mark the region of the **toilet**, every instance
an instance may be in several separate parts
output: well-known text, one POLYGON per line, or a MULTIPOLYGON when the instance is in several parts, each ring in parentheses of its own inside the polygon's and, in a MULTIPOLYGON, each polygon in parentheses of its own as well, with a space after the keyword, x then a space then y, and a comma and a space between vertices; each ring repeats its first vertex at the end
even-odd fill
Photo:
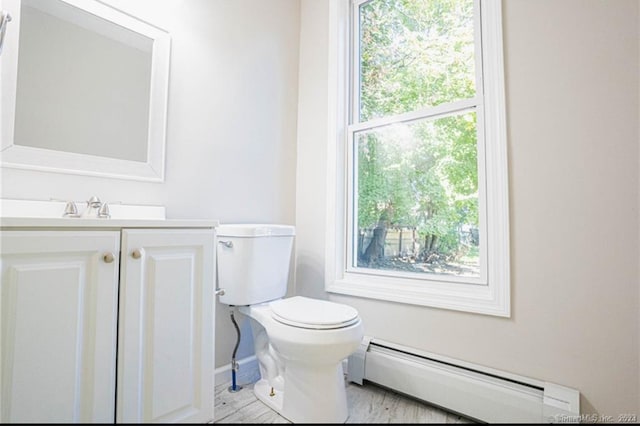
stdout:
POLYGON ((295 230, 293 226, 269 224, 221 224, 217 229, 218 244, 217 251, 218 285, 225 293, 219 297, 222 303, 238 307, 238 311, 250 319, 256 353, 261 377, 253 386, 257 398, 293 423, 343 423, 349 417, 342 365, 343 360, 356 351, 364 333, 362 322, 354 308, 347 305, 299 296, 285 298, 295 230))

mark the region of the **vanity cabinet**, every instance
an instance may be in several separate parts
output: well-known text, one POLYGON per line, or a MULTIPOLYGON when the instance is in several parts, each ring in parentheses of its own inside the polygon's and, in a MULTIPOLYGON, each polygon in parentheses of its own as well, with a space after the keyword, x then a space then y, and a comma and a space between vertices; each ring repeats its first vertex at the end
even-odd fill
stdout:
POLYGON ((116 416, 117 421, 127 423, 136 422, 207 422, 213 420, 213 370, 214 272, 213 231, 193 230, 138 230, 122 230, 121 273, 118 346, 118 381, 116 416))
POLYGON ((196 229, 128 228, 96 230, 76 229, 31 230, 2 228, 1 237, 0 329, 1 333, 0 364, 0 421, 7 423, 25 422, 42 423, 60 422, 83 423, 209 422, 213 420, 214 316, 214 231, 213 227, 196 229))
POLYGON ((113 422, 116 389, 115 372, 118 300, 119 231, 3 231, 1 237, 1 272, 0 313, 1 341, 0 359, 1 371, 0 406, 2 423, 97 422, 113 422))

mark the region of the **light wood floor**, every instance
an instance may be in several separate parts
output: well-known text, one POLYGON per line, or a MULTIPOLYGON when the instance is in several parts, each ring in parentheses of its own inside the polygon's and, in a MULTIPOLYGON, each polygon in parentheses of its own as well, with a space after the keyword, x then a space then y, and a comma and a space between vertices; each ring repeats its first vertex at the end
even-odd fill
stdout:
MULTIPOLYGON (((362 386, 347 382, 346 388, 350 414, 346 423, 473 423, 473 421, 422 402, 367 382, 362 386)), ((252 385, 243 385, 243 389, 234 393, 228 391, 230 383, 217 385, 215 395, 215 418, 214 423, 290 423, 256 398, 254 394, 252 385)))

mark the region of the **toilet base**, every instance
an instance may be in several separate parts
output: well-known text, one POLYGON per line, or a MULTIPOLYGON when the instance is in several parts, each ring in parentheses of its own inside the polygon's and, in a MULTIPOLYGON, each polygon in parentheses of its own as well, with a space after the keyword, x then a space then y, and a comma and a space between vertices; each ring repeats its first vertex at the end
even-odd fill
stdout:
POLYGON ((270 408, 279 413, 281 413, 282 409, 284 392, 275 390, 274 389, 272 393, 272 388, 269 384, 267 380, 263 379, 259 379, 254 385, 254 393, 258 399, 270 408))
POLYGON ((293 423, 343 423, 347 420, 348 412, 346 394, 342 364, 325 366, 296 365, 295 363, 287 363, 284 384, 284 392, 272 388, 267 380, 261 378, 254 386, 254 392, 257 398, 278 413, 293 423))

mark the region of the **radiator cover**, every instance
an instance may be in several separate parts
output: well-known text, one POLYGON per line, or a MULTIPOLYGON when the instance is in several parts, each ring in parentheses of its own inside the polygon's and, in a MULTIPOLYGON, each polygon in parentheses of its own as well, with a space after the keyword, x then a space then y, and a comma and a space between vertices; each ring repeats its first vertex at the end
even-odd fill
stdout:
POLYGON ((580 422, 579 392, 574 389, 552 383, 540 381, 428 353, 366 336, 357 351, 349 357, 347 365, 347 380, 360 384, 366 380, 473 419, 490 423, 525 423, 580 422))

